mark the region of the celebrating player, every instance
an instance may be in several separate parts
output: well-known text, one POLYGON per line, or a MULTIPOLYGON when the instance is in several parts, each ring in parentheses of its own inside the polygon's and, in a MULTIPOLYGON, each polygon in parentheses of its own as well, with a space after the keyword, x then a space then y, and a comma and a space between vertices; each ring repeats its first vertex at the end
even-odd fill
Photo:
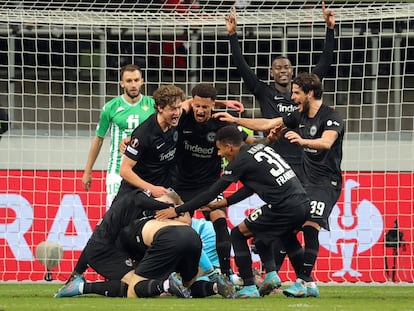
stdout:
MULTIPOLYGON (((216 101, 217 91, 212 85, 200 83, 196 85, 192 90, 192 98, 186 101, 183 105, 183 113, 178 124, 179 137, 177 148, 176 164, 177 166, 176 177, 173 188, 185 202, 207 189, 220 177, 221 169, 221 158, 218 154, 215 139, 216 132, 221 128, 230 124, 217 119, 211 118, 216 101)), ((221 272, 229 277, 230 273, 230 256, 231 246, 230 237, 227 225, 226 214, 226 206, 224 208, 209 212, 204 212, 205 218, 212 221, 216 234, 216 248, 220 263, 221 272)), ((254 143, 254 138, 243 132, 243 140, 249 143, 254 143)))
POLYGON ((123 160, 120 169, 120 173, 123 179, 117 196, 121 196, 138 187, 154 197, 159 197, 171 191, 168 188, 172 186, 172 174, 178 138, 177 126, 182 112, 182 101, 186 98, 183 90, 173 85, 161 85, 153 94, 157 113, 152 115, 149 119, 133 131, 130 142, 125 151, 123 160))
MULTIPOLYGON (((342 145, 344 134, 344 122, 336 111, 322 102, 323 87, 319 78, 314 74, 303 72, 293 79, 292 86, 292 98, 298 105, 298 110, 288 116, 271 119, 259 119, 236 118, 227 113, 218 113, 214 116, 223 120, 236 123, 260 131, 272 130, 270 136, 274 135, 279 136, 282 128, 297 129, 297 131, 289 130, 283 136, 292 143, 301 146, 304 152, 304 158, 302 167, 304 174, 303 184, 310 198, 311 204, 310 214, 307 221, 302 228, 304 236, 305 248, 302 262, 297 272, 298 278, 292 287, 283 292, 288 296, 298 297, 311 296, 319 296, 319 291, 311 276, 311 273, 316 261, 319 248, 319 242, 318 237, 321 227, 329 230, 328 218, 340 194, 342 186, 342 174, 340 165, 342 160, 342 145)), ((300 245, 295 245, 297 249, 287 250, 288 254, 299 250, 300 245)))
MULTIPOLYGON (((270 70, 270 75, 274 80, 274 84, 268 84, 259 79, 249 66, 242 54, 238 40, 237 32, 237 19, 236 10, 233 6, 232 12, 226 18, 226 27, 229 37, 233 63, 237 66, 238 71, 242 78, 247 88, 256 98, 260 106, 261 114, 263 118, 272 118, 285 116, 290 113, 298 109, 297 105, 291 98, 291 83, 294 72, 294 69, 289 59, 284 56, 275 57, 272 62, 270 70)), ((312 72, 319 76, 321 80, 325 77, 329 69, 333 59, 334 41, 334 31, 335 21, 333 12, 325 8, 325 3, 322 1, 322 8, 323 16, 327 26, 325 44, 323 52, 320 57, 318 62, 312 72)), ((301 169, 302 155, 302 151, 300 147, 294 144, 290 144, 286 138, 282 138, 272 142, 271 146, 289 163, 301 180, 302 173, 301 169)))
POLYGON ((275 270, 275 265, 272 247, 272 241, 288 234, 301 227, 305 221, 309 206, 309 200, 298 178, 290 167, 271 147, 260 144, 247 145, 243 143, 241 133, 235 126, 229 125, 218 130, 216 134, 216 143, 219 155, 224 157, 230 162, 221 177, 204 192, 175 209, 169 208, 157 212, 156 217, 160 219, 175 217, 180 213, 197 209, 211 202, 218 194, 222 192, 233 182, 241 181, 244 187, 228 198, 220 201, 214 208, 219 208, 239 202, 256 192, 266 204, 256 209, 241 223, 231 230, 231 240, 235 254, 235 260, 245 287, 237 292, 237 297, 258 297, 267 294, 276 287, 280 281, 275 270), (258 292, 254 281, 251 256, 247 240, 255 235, 261 242, 256 248, 266 269, 266 278, 258 292))

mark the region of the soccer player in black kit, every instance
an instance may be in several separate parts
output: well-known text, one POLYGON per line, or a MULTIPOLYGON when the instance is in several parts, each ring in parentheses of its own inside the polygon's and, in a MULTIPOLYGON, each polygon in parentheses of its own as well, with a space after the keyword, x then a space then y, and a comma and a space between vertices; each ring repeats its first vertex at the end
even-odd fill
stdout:
POLYGON ((252 212, 242 223, 232 229, 231 234, 231 240, 235 254, 235 260, 244 283, 244 287, 236 293, 239 298, 254 298, 268 293, 274 288, 270 280, 276 275, 273 251, 271 247, 274 240, 282 239, 286 236, 299 229, 306 220, 306 216, 309 211, 309 199, 299 180, 291 168, 273 148, 260 144, 243 144, 242 135, 235 125, 227 125, 216 132, 216 143, 218 150, 218 155, 225 157, 229 162, 221 177, 205 191, 191 200, 176 208, 169 208, 157 212, 156 217, 162 219, 175 217, 182 212, 193 211, 211 202, 218 194, 222 192, 232 183, 240 180, 244 186, 233 195, 216 203, 214 208, 218 208, 236 203, 255 193, 267 203, 252 212), (258 291, 254 281, 251 256, 247 240, 253 236, 258 238, 261 242, 256 246, 261 259, 265 266, 268 283, 258 291))
MULTIPOLYGON (((298 105, 291 98, 291 83, 294 72, 294 69, 289 59, 284 56, 278 56, 273 59, 270 70, 270 76, 274 79, 274 83, 270 84, 259 79, 259 78, 249 66, 242 54, 238 39, 237 31, 237 18, 235 8, 233 8, 231 13, 226 18, 226 27, 229 37, 233 63, 237 68, 239 73, 243 79, 244 84, 250 93, 254 95, 259 104, 262 118, 271 118, 282 117, 298 109, 298 105)), ((334 44, 334 31, 335 21, 333 12, 325 8, 325 3, 322 1, 322 8, 323 16, 327 26, 324 49, 315 67, 312 71, 322 80, 327 74, 330 68, 333 58, 334 44)), ((301 168, 302 156, 302 149, 298 146, 294 144, 290 144, 286 138, 282 138, 269 144, 290 164, 300 179, 302 176, 301 168)))
MULTIPOLYGON (((171 191, 167 188, 171 186, 173 161, 176 150, 176 144, 178 140, 178 134, 176 130, 176 126, 181 115, 182 111, 181 103, 185 99, 185 95, 182 89, 172 85, 161 85, 153 94, 157 111, 143 123, 133 131, 131 138, 131 142, 124 152, 123 158, 120 169, 120 174, 123 178, 119 191, 114 201, 125 195, 137 189, 141 189, 149 195, 155 197, 159 197, 171 191)), ((87 261, 82 251, 76 266, 68 282, 72 280, 76 275, 81 274, 87 269, 87 261)))
MULTIPOLYGON (((230 46, 232 55, 232 60, 242 78, 246 87, 250 93, 254 95, 259 105, 262 117, 265 118, 271 118, 282 117, 298 109, 297 105, 291 98, 291 81, 294 73, 294 69, 289 59, 284 56, 277 56, 272 61, 270 71, 270 76, 274 79, 274 83, 270 84, 261 80, 249 66, 242 54, 237 33, 237 19, 235 7, 226 18, 226 28, 229 35, 230 46)), ((322 1, 322 13, 327 27, 324 48, 317 64, 312 70, 321 80, 326 76, 330 68, 333 58, 334 44, 334 35, 335 17, 332 11, 325 8, 325 3, 322 1)), ((291 144, 283 135, 281 138, 270 143, 270 144, 290 165, 301 180, 303 174, 301 169, 302 157, 302 148, 295 144, 291 144)), ((277 271, 281 268, 286 254, 285 250, 275 249, 275 256, 277 271)))
MULTIPOLYGON (((230 123, 211 118, 217 95, 217 91, 212 85, 200 83, 195 86, 192 90, 192 98, 183 103, 183 112, 177 128, 179 135, 177 146, 177 151, 175 159, 177 167, 176 176, 173 187, 176 192, 180 195, 184 202, 188 201, 198 194, 209 188, 220 176, 221 172, 221 158, 217 152, 217 148, 215 144, 215 136, 217 131, 230 123)), ((227 225, 226 214, 226 207, 210 212, 203 212, 206 219, 212 221, 216 234, 216 246, 222 274, 230 276, 230 261, 231 243, 227 225)), ((251 144, 255 141, 253 137, 249 136, 243 131, 243 140, 251 144)))
MULTIPOLYGON (((296 272, 298 277, 296 282, 289 288, 283 291, 285 295, 295 297, 319 297, 319 291, 311 276, 311 273, 316 261, 319 248, 318 234, 321 228, 329 230, 328 218, 334 206, 340 195, 342 186, 342 173, 341 168, 343 139, 344 135, 344 123, 342 117, 332 108, 322 102, 323 87, 319 78, 314 74, 303 72, 293 79, 292 86, 292 98, 298 105, 298 110, 288 116, 271 119, 256 119, 236 118, 227 113, 217 113, 215 117, 260 131, 271 130, 271 136, 279 136, 285 127, 289 129, 297 129, 297 131, 288 130, 284 135, 292 144, 297 144, 304 149, 303 166, 304 177, 303 184, 310 198, 310 213, 308 219, 302 227, 305 245, 302 263, 296 272)), ((285 247, 289 244, 288 254, 295 252, 293 248, 293 243, 285 243, 285 247)), ((294 247, 300 248, 300 244, 294 247)))
MULTIPOLYGON (((177 150, 174 158, 176 167, 175 166, 173 188, 185 202, 189 200, 199 193, 205 190, 220 177, 221 171, 221 158, 217 153, 217 148, 215 144, 215 134, 217 130, 229 124, 211 117, 214 108, 217 103, 229 106, 225 101, 217 101, 217 91, 212 85, 201 83, 195 86, 192 90, 192 98, 187 100, 182 103, 183 110, 177 128, 178 135, 177 150)), ((227 225, 226 214, 226 207, 210 212, 204 212, 205 218, 212 221, 216 234, 216 242, 217 252, 220 264, 220 268, 223 275, 229 276, 230 272, 230 261, 231 243, 227 225)), ((243 140, 249 143, 255 142, 255 139, 243 132, 243 140)), ((131 144, 128 139, 124 139, 121 150, 125 149, 126 144, 131 144)))
MULTIPOLYGON (((152 213, 157 210, 173 206, 179 202, 176 198, 177 194, 171 192, 164 195, 157 199, 151 197, 140 189, 136 189, 114 201, 110 209, 104 215, 97 225, 87 244, 82 252, 81 260, 76 267, 71 279, 56 293, 55 298, 78 296, 76 295, 92 293, 115 297, 126 297, 129 283, 131 285, 135 273, 132 258, 139 261, 144 254, 137 253, 131 254, 117 244, 117 240, 124 227, 128 226, 135 220, 144 217, 144 212, 152 213), (82 275, 84 268, 85 262, 98 273, 104 277, 108 281, 102 282, 86 282, 82 275)), ((168 280, 169 287, 166 290, 164 283, 164 279, 158 281, 157 286, 159 289, 158 294, 168 290, 181 297, 185 296, 185 287, 180 288, 180 285, 172 275, 168 280)))
MULTIPOLYGON (((198 266, 202 249, 202 244, 201 239, 197 232, 189 225, 179 220, 170 220, 159 221, 150 216, 132 222, 126 229, 126 233, 121 240, 130 242, 126 243, 133 249, 137 249, 138 254, 144 251, 144 255, 135 268, 135 272, 128 287, 128 297, 138 297, 143 298, 157 296, 160 294, 160 280, 168 279, 175 272, 179 273, 182 279, 182 284, 187 288, 191 286, 195 280, 198 272, 198 266)), ((183 298, 190 298, 190 291, 183 291, 183 298)))
POLYGON ((185 95, 183 90, 173 85, 161 85, 153 94, 157 113, 148 118, 145 122, 135 129, 131 135, 131 139, 125 151, 120 170, 120 174, 123 179, 118 193, 116 198, 120 196, 124 195, 133 189, 139 188, 156 198, 164 194, 170 192, 168 188, 172 186, 172 174, 178 138, 177 126, 182 112, 182 103, 185 99, 185 95))

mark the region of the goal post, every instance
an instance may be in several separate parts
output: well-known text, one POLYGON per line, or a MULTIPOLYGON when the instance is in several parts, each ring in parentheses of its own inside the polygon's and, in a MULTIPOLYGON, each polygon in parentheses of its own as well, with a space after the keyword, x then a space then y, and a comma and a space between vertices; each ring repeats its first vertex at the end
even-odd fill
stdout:
MULTIPOLYGON (((109 137, 107 137, 94 169, 94 186, 88 193, 81 189, 81 179, 89 148, 102 106, 108 100, 120 94, 119 70, 124 64, 135 63, 143 69, 145 82, 142 92, 149 96, 161 83, 175 83, 189 95, 193 86, 200 82, 211 83, 218 89, 218 99, 241 101, 245 106, 244 117, 260 117, 259 104, 246 88, 231 58, 224 18, 233 4, 237 5, 238 35, 242 51, 247 62, 262 80, 271 83, 269 69, 273 56, 286 55, 291 61, 296 71, 311 71, 322 52, 326 28, 321 9, 322 1, 166 1, 109 0, 105 1, 67 0, 57 1, 35 0, 15 1, 7 0, 0 3, 0 108, 5 108, 9 115, 9 130, 0 138, 0 259, 0 281, 43 279, 43 267, 33 259, 36 245, 47 239, 61 242, 65 251, 61 263, 55 272, 58 279, 65 280, 82 248, 105 209, 105 173, 109 151, 109 137)), ((318 281, 414 282, 414 217, 412 211, 414 196, 414 20, 414 3, 400 1, 326 1, 326 6, 335 12, 335 58, 328 75, 324 80, 324 102, 335 108, 345 120, 346 132, 342 167, 344 171, 344 189, 331 218, 331 232, 322 232, 320 254, 314 273, 318 281), (398 240, 391 243, 385 238, 388 232, 397 233, 398 240)), ((229 225, 237 225, 247 210, 260 204, 260 199, 254 197, 229 209, 229 225)), ((283 280, 294 280, 294 272, 288 264, 280 272, 283 280)))

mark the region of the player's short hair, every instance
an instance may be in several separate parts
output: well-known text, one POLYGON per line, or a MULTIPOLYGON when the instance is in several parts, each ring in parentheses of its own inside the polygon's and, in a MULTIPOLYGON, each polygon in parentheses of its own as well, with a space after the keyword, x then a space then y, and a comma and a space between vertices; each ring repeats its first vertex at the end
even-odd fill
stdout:
POLYGON ((138 70, 141 74, 142 76, 142 69, 138 66, 134 64, 128 64, 124 66, 123 66, 120 71, 120 80, 124 79, 123 78, 124 73, 128 71, 129 72, 137 71, 138 70))
POLYGON ((193 87, 191 93, 192 93, 192 97, 198 96, 202 98, 209 98, 213 100, 213 101, 216 100, 217 96, 217 91, 212 85, 203 83, 200 83, 193 87))
POLYGON ((291 68, 292 66, 292 64, 289 58, 283 55, 279 55, 273 58, 271 63, 271 67, 273 67, 274 63, 278 60, 287 60, 290 64, 291 68))
POLYGON ((243 137, 242 133, 239 128, 235 125, 228 125, 219 129, 216 134, 216 141, 219 141, 224 144, 231 144, 236 146, 240 146, 241 145, 243 141, 243 137))
POLYGON ((161 108, 165 108, 166 106, 175 104, 178 99, 182 101, 184 101, 186 97, 184 91, 180 88, 176 86, 172 85, 162 85, 157 89, 155 90, 153 94, 153 98, 155 102, 155 106, 161 108))
POLYGON ((166 201, 170 202, 175 205, 180 205, 184 204, 184 203, 181 198, 175 191, 172 191, 167 193, 162 195, 162 196, 158 198, 161 201, 166 201))
POLYGON ((311 91, 315 92, 314 93, 314 98, 316 99, 320 99, 322 98, 323 90, 323 86, 318 76, 315 74, 307 72, 301 72, 293 79, 292 84, 296 84, 297 85, 302 89, 305 94, 307 94, 311 91))

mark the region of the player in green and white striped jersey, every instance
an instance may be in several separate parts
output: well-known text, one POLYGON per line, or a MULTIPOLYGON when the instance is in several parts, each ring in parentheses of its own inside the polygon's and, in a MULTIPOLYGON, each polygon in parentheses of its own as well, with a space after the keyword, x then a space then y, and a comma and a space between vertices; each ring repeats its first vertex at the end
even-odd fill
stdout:
POLYGON ((96 129, 96 134, 91 144, 86 165, 82 179, 82 186, 87 191, 90 189, 92 181, 92 169, 101 149, 106 134, 110 130, 111 143, 110 144, 110 152, 106 180, 106 189, 107 193, 106 202, 106 208, 108 209, 117 193, 122 179, 119 174, 119 169, 121 162, 121 154, 119 148, 122 139, 130 135, 135 128, 141 124, 151 115, 155 112, 154 103, 153 98, 142 94, 140 90, 144 82, 141 68, 133 64, 129 64, 121 68, 120 75, 120 85, 124 92, 123 94, 107 102, 104 106, 101 111, 99 122, 96 129))

